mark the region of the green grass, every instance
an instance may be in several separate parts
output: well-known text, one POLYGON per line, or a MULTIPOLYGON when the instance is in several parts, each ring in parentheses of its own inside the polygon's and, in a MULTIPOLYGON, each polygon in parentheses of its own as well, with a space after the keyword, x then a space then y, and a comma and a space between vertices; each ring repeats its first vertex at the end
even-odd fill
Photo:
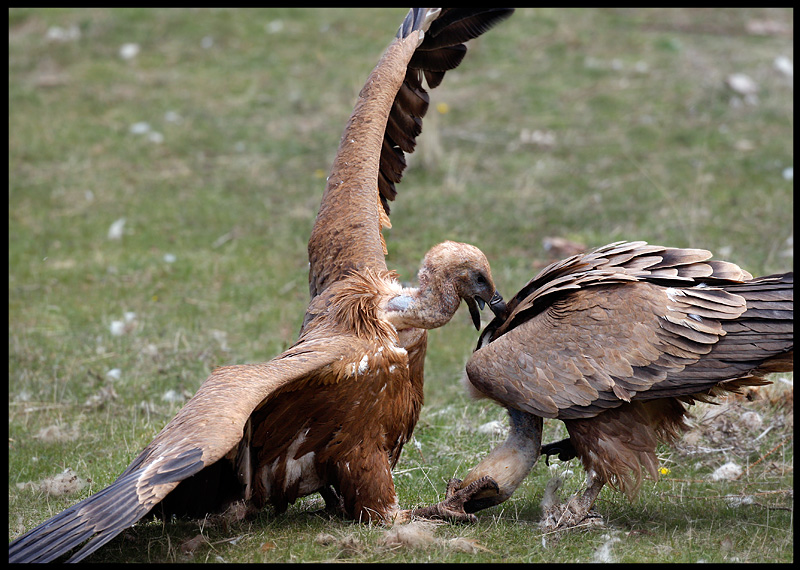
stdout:
MULTIPOLYGON (((9 540, 112 481, 182 405, 161 400, 169 389, 190 396, 215 366, 268 360, 295 341, 307 300, 307 243, 326 175, 357 92, 403 18, 405 10, 116 10, 9 10, 9 540), (57 498, 16 484, 41 480, 69 468, 92 483, 81 492, 57 498), (134 311, 135 327, 123 336, 111 336, 109 326, 134 311), (56 425, 77 437, 65 440, 36 437, 42 428, 56 425), (77 40, 47 40, 52 26, 80 31, 77 40), (159 144, 129 130, 142 121, 164 137, 159 144), (118 50, 129 41, 141 45, 139 56, 125 62, 118 50), (122 240, 106 238, 111 223, 126 218, 122 240), (122 371, 119 381, 105 376, 114 367, 122 371)), ((776 56, 793 57, 792 9, 655 10, 524 9, 471 45, 466 60, 432 94, 432 109, 392 210, 393 229, 386 232, 390 266, 410 281, 429 246, 449 238, 474 243, 488 255, 500 291, 508 297, 552 258, 541 246, 546 236, 563 236, 591 247, 623 239, 710 250, 758 275, 791 269, 793 185, 781 173, 793 164, 793 82, 772 66, 776 56), (736 104, 724 77, 745 72, 760 85, 757 104, 736 104), (762 35, 746 32, 751 22, 771 21, 790 32, 762 35), (530 143, 532 132, 553 133, 549 144, 530 143)), ((703 433, 703 447, 728 450, 695 454, 687 447, 661 451, 669 475, 648 485, 635 503, 604 489, 597 504, 609 528, 546 536, 537 527, 541 494, 551 472, 541 463, 505 505, 482 512, 475 526, 444 525, 434 529, 439 541, 421 549, 382 547, 385 530, 313 515, 320 499, 306 498, 280 517, 269 512, 239 523, 182 521, 136 525, 91 557, 91 561, 533 561, 589 561, 609 543, 615 561, 793 561, 791 389, 775 396, 741 404, 763 415, 763 429, 749 433, 733 422, 718 435, 703 433), (710 472, 731 459, 754 468, 734 482, 708 482, 710 472), (474 539, 486 550, 459 552, 445 541, 459 536, 474 539), (724 496, 750 494, 758 504, 731 508, 724 496), (182 552, 181 543, 201 533, 208 539, 190 555, 182 552), (324 545, 314 540, 323 531, 338 539, 324 545)), ((499 406, 467 399, 458 380, 477 337, 464 310, 447 327, 431 332, 426 370, 426 402, 413 444, 407 446, 394 476, 402 504, 409 507, 439 500, 448 477, 464 475, 502 436, 480 435, 476 427, 505 417, 499 406)), ((583 470, 572 461, 568 491, 579 487, 583 470)), ((547 440, 561 436, 559 422, 547 426, 547 440)))

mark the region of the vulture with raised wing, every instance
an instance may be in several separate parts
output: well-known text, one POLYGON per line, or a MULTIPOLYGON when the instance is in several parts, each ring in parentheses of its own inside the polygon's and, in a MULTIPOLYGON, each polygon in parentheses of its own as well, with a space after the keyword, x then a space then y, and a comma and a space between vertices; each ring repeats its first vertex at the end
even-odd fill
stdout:
POLYGON ((661 247, 640 242, 616 242, 550 265, 524 286, 484 330, 466 368, 469 389, 475 397, 487 397, 507 408, 510 420, 509 436, 461 480, 449 481, 445 500, 464 487, 489 477, 498 484, 473 495, 462 505, 468 514, 507 501, 543 453, 566 459, 579 457, 587 473, 586 490, 545 512, 545 528, 569 528, 584 520, 605 483, 631 497, 637 493, 645 474, 658 477, 657 442, 673 442, 685 427, 686 405, 748 386, 768 383, 765 374, 793 370, 793 272, 755 278, 732 263, 710 259, 708 250, 661 247), (563 420, 569 435, 568 439, 541 447, 543 417, 563 420))
MULTIPOLYGON (((10 562, 50 562, 82 545, 69 561, 81 560, 150 512, 165 518, 174 515, 202 516, 242 500, 255 509, 271 503, 279 513, 298 498, 319 491, 328 506, 347 517, 363 521, 389 521, 401 512, 390 472, 416 424, 423 398, 423 369, 428 329, 446 325, 464 299, 477 329, 481 325, 478 310, 486 301, 498 312, 503 306, 484 255, 471 245, 447 241, 432 248, 423 259, 416 288, 402 286, 386 264, 382 228, 389 226, 388 206, 405 167, 404 153, 412 152, 429 102, 422 77, 430 89, 439 85, 445 72, 458 66, 466 52, 465 44, 511 14, 512 9, 412 9, 363 87, 340 142, 308 246, 311 300, 296 344, 264 364, 228 366, 216 369, 191 399, 111 485, 58 514, 9 544, 10 562)), ((460 494, 453 504, 458 506, 469 494, 460 494)), ((494 485, 480 480, 474 489, 494 485)), ((435 512, 451 512, 447 504, 435 512)))

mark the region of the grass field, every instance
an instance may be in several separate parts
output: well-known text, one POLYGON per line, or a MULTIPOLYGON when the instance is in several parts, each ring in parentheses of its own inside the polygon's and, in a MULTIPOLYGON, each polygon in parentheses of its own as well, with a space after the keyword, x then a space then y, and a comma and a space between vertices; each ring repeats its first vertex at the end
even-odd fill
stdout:
MULTIPOLYGON (((9 17, 9 540, 114 480, 218 365, 266 361, 294 342, 308 301, 306 244, 338 141, 358 91, 407 11, 403 9, 120 10, 12 9, 9 17), (62 495, 46 481, 69 467, 87 486, 62 495)), ((393 229, 386 232, 390 266, 411 282, 427 248, 446 239, 474 243, 488 255, 500 291, 507 298, 548 262, 563 255, 543 248, 545 237, 560 237, 592 247, 623 239, 708 249, 758 275, 789 270, 793 267, 793 9, 523 9, 471 45, 465 61, 435 91, 419 144, 392 208, 393 229), (735 92, 725 80, 737 72, 753 79, 755 93, 735 92)), ((608 560, 623 562, 789 562, 793 560, 793 391, 789 374, 752 400, 738 399, 698 410, 704 420, 675 448, 660 451, 666 474, 631 503, 606 488, 595 505, 607 519, 607 527, 547 536, 538 529, 542 491, 553 471, 541 463, 506 504, 481 512, 476 526, 443 525, 422 529, 420 540, 396 544, 383 526, 364 526, 315 514, 322 500, 309 496, 280 517, 266 511, 255 519, 235 522, 217 520, 138 524, 88 559, 95 562, 231 561, 548 562, 608 560), (737 479, 713 481, 710 474, 729 461, 745 468, 737 479)), ((448 478, 463 475, 505 435, 478 429, 492 421, 506 422, 502 408, 466 398, 459 379, 477 337, 463 309, 448 326, 431 332, 426 369, 426 406, 394 476, 403 507, 439 501, 448 478)), ((555 471, 572 471, 565 494, 583 481, 579 464, 556 462, 555 471)), ((563 436, 559 422, 547 422, 546 440, 563 436)))

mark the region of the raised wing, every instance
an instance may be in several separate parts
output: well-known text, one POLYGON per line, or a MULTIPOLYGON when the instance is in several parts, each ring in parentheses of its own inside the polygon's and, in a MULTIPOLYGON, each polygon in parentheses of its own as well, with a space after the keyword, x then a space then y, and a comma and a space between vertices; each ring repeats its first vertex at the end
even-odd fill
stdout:
POLYGON ((395 39, 389 46, 365 83, 343 135, 333 164, 308 246, 310 266, 309 287, 312 298, 350 270, 367 267, 380 271, 386 270, 386 249, 381 230, 390 226, 388 202, 396 197, 395 183, 399 183, 406 165, 404 153, 412 152, 422 128, 422 118, 427 110, 429 99, 421 81, 424 76, 429 88, 438 87, 446 71, 458 66, 467 51, 463 43, 482 34, 496 23, 510 16, 513 10, 505 8, 475 9, 417 9, 411 10, 402 23, 395 39))
POLYGON ((144 516, 182 481, 224 457, 242 438, 244 426, 252 411, 271 396, 296 382, 321 377, 337 377, 347 373, 336 368, 344 366, 341 355, 348 353, 353 339, 345 337, 300 341, 287 351, 267 363, 223 367, 215 370, 191 399, 119 477, 109 486, 50 519, 9 544, 9 562, 50 562, 90 539, 83 548, 69 559, 73 562, 83 559, 144 516))
POLYGON ((741 316, 746 308, 745 298, 709 284, 750 277, 733 264, 707 260, 710 254, 702 250, 683 250, 636 243, 615 243, 588 254, 575 256, 546 268, 510 302, 508 318, 494 320, 483 333, 480 346, 467 365, 468 378, 481 392, 505 405, 545 417, 564 419, 586 418, 630 400, 645 398, 650 389, 662 389, 671 382, 670 396, 691 395, 710 385, 708 376, 679 374, 708 354, 726 332, 723 325, 741 316))
MULTIPOLYGON (((481 35, 513 13, 513 8, 488 8, 466 9, 443 8, 425 33, 423 43, 418 47, 407 66, 404 80, 394 99, 384 134, 378 183, 382 205, 386 214, 390 213, 388 201, 394 200, 397 193, 395 186, 401 179, 406 165, 404 153, 412 153, 422 129, 422 119, 427 112, 429 97, 423 86, 423 76, 430 90, 437 87, 442 81, 446 71, 456 68, 466 55, 467 49, 464 43, 481 35)), ((405 29, 421 18, 431 17, 433 10, 413 9, 397 33, 398 39, 407 33, 405 29)))

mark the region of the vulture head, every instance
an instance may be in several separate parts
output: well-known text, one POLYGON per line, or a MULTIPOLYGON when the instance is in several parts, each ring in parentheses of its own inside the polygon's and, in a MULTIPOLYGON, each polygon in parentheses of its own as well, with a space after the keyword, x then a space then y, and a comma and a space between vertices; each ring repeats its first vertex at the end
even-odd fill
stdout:
POLYGON ((447 241, 432 247, 425 256, 418 274, 419 288, 405 288, 388 300, 385 307, 387 319, 398 329, 413 327, 427 329, 437 328, 446 324, 457 310, 462 299, 467 303, 473 324, 480 331, 480 310, 488 303, 495 315, 505 314, 505 303, 495 287, 487 259, 479 249, 469 244, 447 241))

